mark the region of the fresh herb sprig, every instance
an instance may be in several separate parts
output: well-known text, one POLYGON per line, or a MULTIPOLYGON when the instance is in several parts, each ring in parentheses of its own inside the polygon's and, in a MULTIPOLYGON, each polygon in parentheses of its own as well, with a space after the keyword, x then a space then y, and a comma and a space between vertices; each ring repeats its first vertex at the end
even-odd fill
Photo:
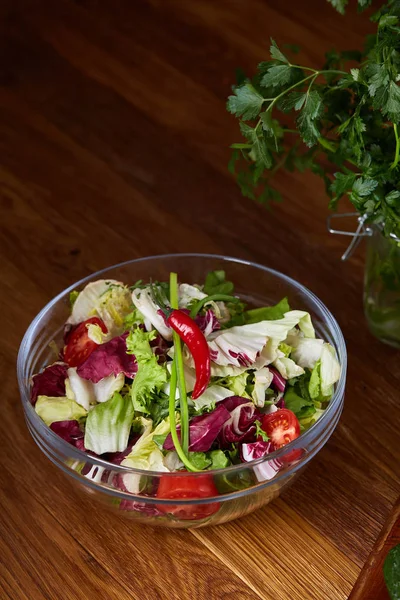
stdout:
MULTIPOLYGON (((303 171, 308 168, 323 178, 330 198, 330 207, 335 209, 339 200, 347 194, 359 213, 366 216, 371 221, 383 224, 385 234, 400 234, 400 0, 391 0, 383 5, 371 18, 377 25, 376 35, 368 36, 365 51, 330 52, 326 56, 326 64, 319 70, 296 64, 271 39, 270 60, 258 64, 257 74, 251 79, 242 79, 235 87, 227 105, 228 111, 240 119, 239 127, 245 141, 231 145, 233 150, 229 168, 235 174, 243 195, 264 203, 281 199, 279 192, 270 185, 271 178, 280 168, 303 171), (333 176, 328 173, 326 167, 327 160, 334 168, 333 176), (357 61, 358 67, 345 68, 349 61, 357 61)), ((338 11, 344 13, 348 0, 329 0, 338 11)), ((360 11, 370 5, 370 0, 358 0, 360 11)))

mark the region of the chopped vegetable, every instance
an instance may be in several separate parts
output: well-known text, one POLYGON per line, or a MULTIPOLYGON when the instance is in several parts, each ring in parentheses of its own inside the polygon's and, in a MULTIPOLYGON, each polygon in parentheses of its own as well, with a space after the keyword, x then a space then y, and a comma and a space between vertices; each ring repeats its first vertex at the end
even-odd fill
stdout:
MULTIPOLYGON (((102 280, 87 285, 77 296, 65 329, 64 362, 57 361, 32 378, 31 400, 36 412, 55 433, 77 449, 100 456, 104 461, 134 469, 163 473, 157 492, 158 498, 207 498, 218 494, 211 472, 239 463, 260 459, 291 442, 323 415, 340 375, 340 367, 333 347, 316 336, 309 312, 291 310, 286 297, 274 306, 248 308, 234 292, 233 283, 227 280, 223 271, 215 271, 207 275, 205 284, 179 283, 177 273, 171 273, 169 282, 137 283, 131 288, 120 282, 102 280), (187 475, 167 475, 183 469, 187 475)), ((303 456, 303 449, 294 448, 277 459, 262 462, 246 475, 226 475, 224 484, 218 479, 218 486, 228 492, 274 477, 283 468, 287 468, 303 456)), ((82 475, 134 494, 143 494, 155 484, 153 478, 129 471, 117 474, 105 466, 100 468, 82 467, 82 475)), ((169 514, 174 518, 197 520, 207 518, 221 508, 218 502, 181 506, 160 504, 149 509, 142 503, 121 501, 122 510, 137 510, 153 515, 169 514)))

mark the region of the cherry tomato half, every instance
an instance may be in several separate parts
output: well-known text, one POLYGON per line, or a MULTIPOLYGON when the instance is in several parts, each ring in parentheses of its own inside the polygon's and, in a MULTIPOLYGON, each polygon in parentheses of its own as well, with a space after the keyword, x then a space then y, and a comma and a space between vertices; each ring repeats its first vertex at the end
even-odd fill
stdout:
POLYGON ((284 408, 272 413, 265 415, 262 419, 262 428, 266 433, 277 449, 282 447, 297 438, 300 434, 300 425, 298 419, 292 411, 284 408))
POLYGON ((89 338, 88 333, 87 325, 91 324, 98 325, 102 329, 103 333, 107 333, 107 327, 101 319, 97 317, 92 317, 81 323, 72 331, 68 338, 68 342, 64 349, 64 361, 71 367, 79 367, 89 356, 98 345, 98 344, 89 338))
MULTIPOLYGON (((205 498, 219 495, 218 491, 214 483, 211 475, 207 474, 201 475, 175 476, 169 475, 161 478, 156 497, 168 499, 205 498)), ((165 513, 173 514, 176 518, 184 520, 199 520, 210 516, 218 511, 221 503, 215 502, 211 504, 167 505, 157 505, 158 509, 165 513)))

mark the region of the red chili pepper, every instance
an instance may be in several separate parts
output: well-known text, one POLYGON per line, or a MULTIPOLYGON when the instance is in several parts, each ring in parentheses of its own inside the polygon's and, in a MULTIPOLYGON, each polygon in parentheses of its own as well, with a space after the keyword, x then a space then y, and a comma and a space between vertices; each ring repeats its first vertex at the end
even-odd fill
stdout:
POLYGON ((210 358, 210 352, 208 344, 203 333, 191 317, 179 309, 174 309, 167 317, 167 323, 179 336, 186 344, 192 355, 195 364, 196 376, 196 380, 194 389, 192 393, 192 398, 196 399, 204 392, 209 382, 211 373, 210 358))

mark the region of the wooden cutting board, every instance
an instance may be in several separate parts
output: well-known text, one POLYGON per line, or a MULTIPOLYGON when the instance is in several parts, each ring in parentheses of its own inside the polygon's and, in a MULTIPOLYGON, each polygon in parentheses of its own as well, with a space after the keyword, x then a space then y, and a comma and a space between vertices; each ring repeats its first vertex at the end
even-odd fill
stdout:
POLYGON ((390 600, 383 576, 383 565, 389 551, 395 546, 400 543, 400 497, 392 510, 380 535, 376 542, 370 555, 362 570, 354 588, 348 600, 390 600))

